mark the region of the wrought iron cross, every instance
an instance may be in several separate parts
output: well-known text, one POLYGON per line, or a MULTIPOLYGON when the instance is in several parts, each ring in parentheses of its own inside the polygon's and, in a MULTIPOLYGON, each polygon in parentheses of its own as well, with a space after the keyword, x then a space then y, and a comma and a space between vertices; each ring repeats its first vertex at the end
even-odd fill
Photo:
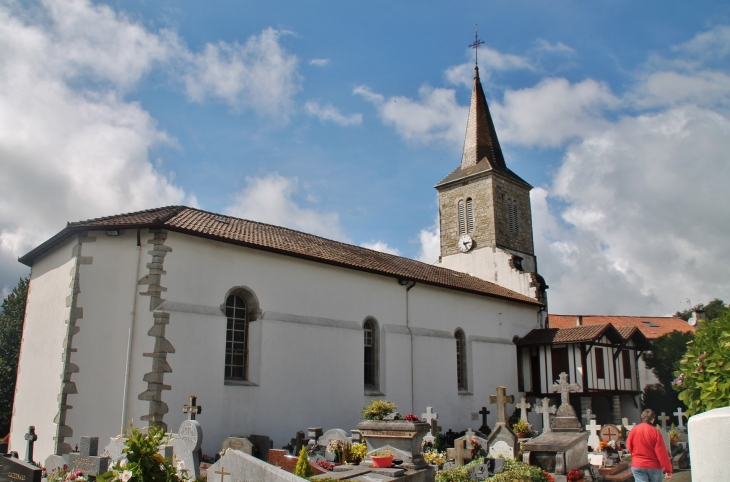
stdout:
POLYGON ((33 463, 33 449, 34 443, 38 438, 35 432, 35 426, 29 426, 28 433, 23 436, 27 442, 26 455, 26 462, 33 463))
POLYGON ((484 44, 484 42, 478 38, 478 25, 477 23, 475 35, 475 39, 474 43, 470 44, 469 47, 474 49, 475 51, 475 65, 478 65, 478 46, 484 44))
POLYGON ((188 420, 195 420, 197 414, 201 414, 202 410, 202 406, 196 405, 197 397, 195 396, 189 396, 189 403, 183 407, 183 413, 188 414, 188 420))

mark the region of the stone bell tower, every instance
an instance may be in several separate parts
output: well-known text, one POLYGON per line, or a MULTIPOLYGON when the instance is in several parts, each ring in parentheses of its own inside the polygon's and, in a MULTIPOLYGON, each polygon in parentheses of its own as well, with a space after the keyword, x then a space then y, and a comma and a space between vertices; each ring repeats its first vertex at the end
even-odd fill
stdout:
POLYGON ((545 282, 537 272, 537 265, 534 253, 530 198, 529 193, 533 187, 509 169, 506 165, 479 77, 479 70, 476 66, 461 165, 434 187, 438 190, 439 202, 441 255, 437 265, 473 275, 537 299, 546 303, 545 282))

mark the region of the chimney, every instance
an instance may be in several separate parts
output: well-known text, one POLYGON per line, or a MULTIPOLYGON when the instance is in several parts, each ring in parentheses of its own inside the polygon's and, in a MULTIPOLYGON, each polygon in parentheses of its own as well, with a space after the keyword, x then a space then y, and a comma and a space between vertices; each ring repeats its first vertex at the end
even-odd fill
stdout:
POLYGON ((583 326, 583 317, 582 315, 578 315, 576 319, 576 326, 583 326))

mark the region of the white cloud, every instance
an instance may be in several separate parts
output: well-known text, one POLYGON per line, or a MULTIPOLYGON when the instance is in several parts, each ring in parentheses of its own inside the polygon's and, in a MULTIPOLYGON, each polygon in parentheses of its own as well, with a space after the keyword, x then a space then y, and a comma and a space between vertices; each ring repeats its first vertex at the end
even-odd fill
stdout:
POLYGON ((360 125, 362 121, 362 115, 358 113, 347 116, 345 116, 339 112, 339 110, 330 103, 322 105, 315 101, 307 101, 304 106, 307 113, 316 117, 322 121, 331 121, 343 126, 352 125, 360 125))
POLYGON ((685 54, 696 59, 697 58, 704 60, 724 58, 730 53, 730 26, 724 25, 719 25, 707 31, 697 34, 694 38, 687 42, 673 47, 671 50, 678 54, 685 54))
POLYGON ((414 100, 401 96, 396 96, 386 99, 383 95, 375 93, 365 86, 356 87, 352 92, 361 96, 376 106, 381 119, 385 124, 394 126, 399 135, 408 142, 427 144, 433 142, 444 142, 448 144, 457 145, 463 142, 463 138, 468 107, 459 106, 456 101, 454 89, 433 88, 424 84, 419 90, 419 100, 414 100))
POLYGON ((567 45, 562 42, 551 43, 545 39, 539 38, 536 42, 536 50, 552 54, 567 55, 573 55, 576 53, 574 49, 567 45))
MULTIPOLYGON (((482 47, 479 49, 480 73, 480 78, 483 82, 490 78, 491 72, 499 71, 522 70, 534 70, 534 66, 530 60, 526 57, 502 53, 494 49, 487 47, 482 47)), ((448 82, 455 85, 461 85, 471 89, 473 84, 474 74, 474 50, 468 50, 466 55, 469 60, 465 63, 449 67, 445 72, 445 77, 448 82)))
POLYGON ((395 255, 400 256, 401 254, 399 250, 395 248, 388 246, 386 242, 380 241, 376 241, 361 243, 361 246, 369 249, 381 252, 395 255))
POLYGON ((318 58, 314 59, 311 59, 309 62, 310 65, 319 66, 324 66, 328 64, 329 64, 330 60, 326 58, 318 58))
POLYGON ((724 72, 704 70, 690 73, 685 72, 667 71, 653 72, 641 80, 634 95, 637 104, 643 107, 666 106, 688 103, 712 108, 721 105, 727 107, 730 100, 730 75, 724 72))
POLYGON ((350 242, 342 230, 337 213, 331 212, 320 213, 312 209, 300 207, 293 197, 298 188, 298 178, 286 178, 274 172, 263 177, 246 177, 247 187, 235 196, 233 203, 224 209, 225 214, 237 217, 281 226, 346 242, 350 242))
POLYGON ((293 55, 286 52, 279 43, 279 38, 283 32, 268 28, 262 31, 260 35, 250 37, 244 45, 223 43, 207 44, 202 52, 197 54, 187 53, 187 62, 182 76, 188 96, 194 101, 201 102, 209 97, 217 98, 237 109, 251 108, 262 114, 286 120, 293 107, 293 97, 301 88, 301 79, 297 71, 298 59, 293 55))
POLYGON ((438 259, 440 255, 441 246, 440 245, 440 232, 438 218, 430 228, 422 229, 419 233, 419 239, 420 249, 416 259, 429 264, 435 263, 438 259))

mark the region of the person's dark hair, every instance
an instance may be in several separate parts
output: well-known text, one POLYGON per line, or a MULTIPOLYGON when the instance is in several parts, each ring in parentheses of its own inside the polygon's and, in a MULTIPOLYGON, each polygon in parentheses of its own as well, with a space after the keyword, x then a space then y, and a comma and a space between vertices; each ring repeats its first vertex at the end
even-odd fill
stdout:
POLYGON ((651 409, 647 409, 642 412, 641 417, 642 421, 645 422, 650 423, 650 424, 654 422, 656 418, 655 412, 651 409))

